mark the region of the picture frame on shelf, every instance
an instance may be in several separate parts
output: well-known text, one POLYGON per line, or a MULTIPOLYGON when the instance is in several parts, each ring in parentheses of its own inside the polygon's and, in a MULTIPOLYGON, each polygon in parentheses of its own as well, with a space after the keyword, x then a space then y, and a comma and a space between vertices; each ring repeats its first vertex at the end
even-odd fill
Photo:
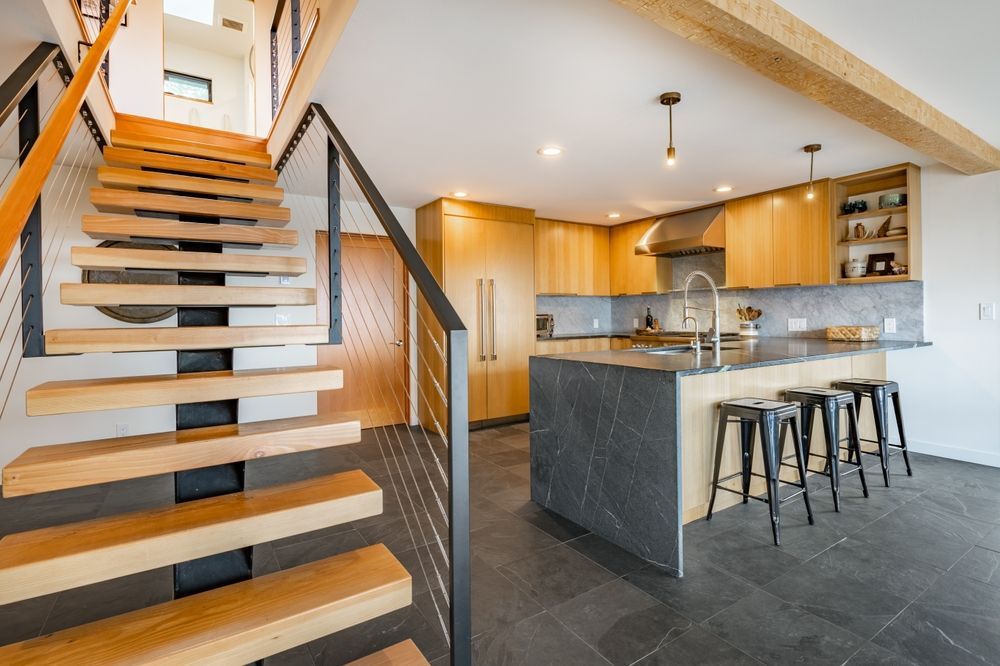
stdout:
MULTIPOLYGON (((101 16, 101 0, 78 0, 78 5, 83 17, 87 18, 100 20, 101 16)), ((128 27, 128 15, 126 13, 121 22, 121 27, 128 27)), ((115 0, 111 0, 110 4, 109 13, 114 10, 115 0)))
POLYGON ((868 255, 866 275, 870 276, 875 275, 893 275, 892 263, 896 257, 894 252, 885 253, 872 254, 868 255))

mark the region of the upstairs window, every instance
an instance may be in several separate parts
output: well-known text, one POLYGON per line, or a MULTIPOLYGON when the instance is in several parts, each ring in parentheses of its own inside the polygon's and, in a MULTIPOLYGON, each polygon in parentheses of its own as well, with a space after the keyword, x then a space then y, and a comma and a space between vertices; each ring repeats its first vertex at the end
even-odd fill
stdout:
POLYGON ((164 70, 164 93, 169 95, 191 100, 212 103, 212 81, 206 78, 164 70))

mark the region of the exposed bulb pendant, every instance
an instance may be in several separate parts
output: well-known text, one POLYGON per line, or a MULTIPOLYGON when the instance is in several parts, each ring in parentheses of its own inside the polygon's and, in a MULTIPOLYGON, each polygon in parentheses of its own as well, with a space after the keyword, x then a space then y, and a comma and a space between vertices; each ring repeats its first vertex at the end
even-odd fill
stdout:
POLYGON ((681 96, 679 92, 665 92, 660 97, 660 104, 668 106, 668 146, 666 156, 666 162, 667 166, 674 166, 676 162, 676 150, 673 144, 672 131, 672 110, 673 106, 681 101, 681 96))
POLYGON ((816 152, 820 151, 822 147, 821 144, 811 144, 804 146, 803 151, 810 154, 810 161, 809 180, 805 198, 812 201, 815 197, 814 184, 814 157, 816 152))

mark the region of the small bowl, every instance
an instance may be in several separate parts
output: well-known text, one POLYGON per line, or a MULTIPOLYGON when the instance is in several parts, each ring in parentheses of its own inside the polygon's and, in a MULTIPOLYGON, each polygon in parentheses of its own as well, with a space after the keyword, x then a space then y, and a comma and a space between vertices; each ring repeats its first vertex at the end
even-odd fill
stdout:
POLYGON ((885 209, 886 208, 900 207, 906 205, 907 195, 904 193, 898 193, 894 194, 887 194, 879 196, 879 208, 885 209))

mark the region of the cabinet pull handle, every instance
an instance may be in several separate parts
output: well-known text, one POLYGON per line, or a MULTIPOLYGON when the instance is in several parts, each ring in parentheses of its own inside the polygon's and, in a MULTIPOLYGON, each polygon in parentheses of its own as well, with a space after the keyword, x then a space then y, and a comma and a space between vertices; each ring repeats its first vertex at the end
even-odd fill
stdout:
POLYGON ((489 281, 490 299, 490 311, 491 333, 491 361, 497 361, 496 342, 496 289, 495 280, 491 278, 489 281))
POLYGON ((480 362, 486 361, 485 348, 485 324, 484 320, 486 305, 482 278, 476 280, 477 286, 477 294, 479 302, 479 320, 478 324, 479 340, 479 352, 478 357, 480 362))
POLYGON ((789 282, 787 283, 777 283, 773 286, 779 287, 796 286, 801 286, 801 282, 789 282))

